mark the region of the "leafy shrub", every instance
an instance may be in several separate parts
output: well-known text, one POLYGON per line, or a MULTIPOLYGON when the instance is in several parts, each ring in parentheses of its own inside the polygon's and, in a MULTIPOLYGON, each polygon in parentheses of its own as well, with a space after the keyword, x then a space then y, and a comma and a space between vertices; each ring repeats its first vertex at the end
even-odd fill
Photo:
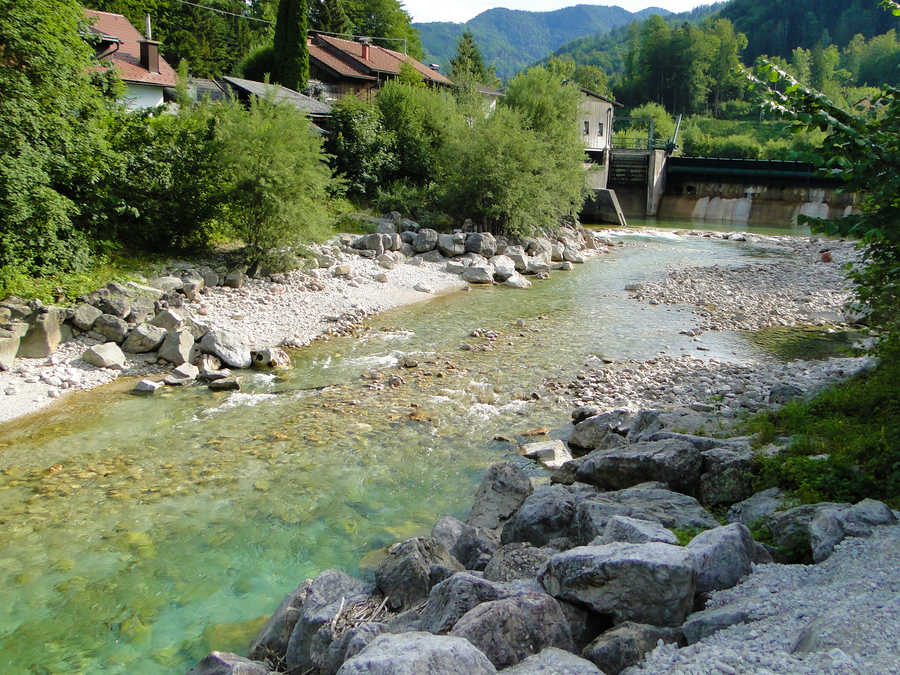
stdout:
MULTIPOLYGON (((629 116, 635 118, 652 118, 654 125, 654 138, 661 140, 668 140, 672 138, 675 128, 675 121, 667 112, 663 106, 657 103, 650 102, 634 108, 630 111, 629 116)), ((631 128, 636 130, 649 131, 649 122, 635 121, 631 123, 631 128)))
POLYGON ((273 46, 264 44, 256 47, 249 52, 235 67, 235 71, 237 75, 244 78, 261 82, 266 81, 273 71, 275 62, 273 46))
POLYGON ((372 197, 376 189, 396 167, 397 159, 394 153, 394 135, 383 127, 381 112, 378 108, 355 97, 345 97, 333 106, 331 132, 326 141, 326 149, 331 156, 331 162, 336 172, 346 180, 347 194, 353 197, 372 197))

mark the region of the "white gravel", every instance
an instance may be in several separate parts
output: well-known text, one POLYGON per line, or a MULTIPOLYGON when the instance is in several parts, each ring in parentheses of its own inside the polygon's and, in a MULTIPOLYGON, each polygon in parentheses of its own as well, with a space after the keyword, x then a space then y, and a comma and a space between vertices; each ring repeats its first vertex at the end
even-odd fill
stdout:
POLYGON ((900 650, 897 645, 900 632, 900 525, 880 526, 869 539, 846 538, 826 561, 813 566, 772 564, 759 566, 737 587, 713 594, 707 607, 734 606, 748 612, 749 620, 716 633, 693 645, 680 649, 671 645, 658 646, 643 662, 624 671, 628 675, 667 673, 690 675, 725 673, 832 674, 894 674, 900 672, 900 650))

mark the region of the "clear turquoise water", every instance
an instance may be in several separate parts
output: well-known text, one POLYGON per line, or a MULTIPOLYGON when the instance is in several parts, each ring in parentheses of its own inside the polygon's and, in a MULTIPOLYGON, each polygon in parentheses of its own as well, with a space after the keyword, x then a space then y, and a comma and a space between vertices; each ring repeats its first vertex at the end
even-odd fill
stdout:
MULTIPOLYGON (((340 338, 294 353, 294 370, 283 376, 250 375, 241 393, 212 393, 201 387, 170 391, 151 399, 127 396, 123 383, 73 396, 47 413, 0 427, 0 673, 156 673, 184 671, 213 648, 244 652, 262 620, 292 587, 329 566, 364 575, 370 573, 374 551, 394 541, 427 532, 440 514, 465 515, 484 469, 507 458, 540 475, 505 442, 490 440, 497 434, 515 436, 537 426, 549 426, 553 437, 565 436, 569 411, 541 386, 549 379, 568 380, 591 353, 618 359, 697 351, 679 331, 689 326, 690 314, 677 308, 653 307, 630 300, 623 285, 660 276, 665 267, 733 263, 771 259, 748 246, 707 240, 685 240, 666 234, 627 237, 615 252, 521 292, 499 287, 474 289, 378 316, 360 338, 340 338), (460 351, 460 344, 486 345, 488 341, 468 336, 475 327, 500 331, 503 336, 484 351, 460 351), (396 361, 405 354, 415 355, 421 367, 403 370, 396 361), (399 374, 405 383, 392 388, 384 380, 399 374), (373 370, 383 374, 381 383, 362 376, 373 370)), ((753 359, 762 353, 738 334, 704 335, 709 357, 753 359)))

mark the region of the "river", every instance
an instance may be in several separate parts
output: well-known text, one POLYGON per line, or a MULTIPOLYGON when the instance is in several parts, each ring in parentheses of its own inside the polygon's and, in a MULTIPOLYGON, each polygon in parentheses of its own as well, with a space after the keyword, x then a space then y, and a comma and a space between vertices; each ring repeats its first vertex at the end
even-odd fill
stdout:
MULTIPOLYGON (((682 237, 664 232, 627 236, 614 252, 521 291, 500 287, 477 288, 374 317, 362 337, 333 339, 293 353, 294 369, 285 375, 249 374, 243 392, 212 393, 198 386, 143 399, 125 394, 125 382, 78 394, 44 413, 0 427, 0 588, 0 670, 5 673, 155 673, 184 671, 212 649, 245 651, 264 618, 296 584, 330 566, 355 574, 371 574, 372 552, 394 541, 428 532, 440 514, 465 515, 484 469, 497 461, 512 459, 536 476, 542 473, 494 435, 514 436, 536 426, 548 426, 552 437, 566 437, 569 409, 541 387, 544 380, 572 377, 589 354, 618 359, 696 352, 696 343, 680 333, 692 320, 687 309, 641 304, 629 298, 624 285, 661 276, 666 267, 770 261, 770 254, 746 244, 682 237), (495 341, 469 336, 476 327, 501 333, 495 341), (417 368, 398 367, 407 356, 420 362, 417 368)), ((701 335, 704 357, 748 361, 772 358, 739 333, 701 335)))

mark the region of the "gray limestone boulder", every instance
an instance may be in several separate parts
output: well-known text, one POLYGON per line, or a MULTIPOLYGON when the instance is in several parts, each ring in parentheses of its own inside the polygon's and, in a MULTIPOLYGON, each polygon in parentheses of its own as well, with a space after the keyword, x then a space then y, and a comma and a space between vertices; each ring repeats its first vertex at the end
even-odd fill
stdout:
POLYGON ((182 327, 184 322, 184 318, 182 314, 174 310, 169 309, 165 309, 156 314, 150 322, 151 325, 163 328, 167 331, 175 331, 182 327))
POLYGON ((753 538, 747 527, 739 523, 733 523, 726 526, 717 527, 700 533, 691 540, 686 548, 695 557, 697 573, 697 593, 703 593, 730 588, 734 586, 752 570, 751 564, 755 548, 753 538))
POLYGON ((504 524, 501 535, 501 544, 508 544, 514 542, 527 542, 537 546, 543 546, 555 539, 566 537, 576 510, 576 501, 572 493, 561 485, 551 485, 538 487, 522 504, 512 517, 504 524))
POLYGON ((546 647, 538 653, 527 658, 512 667, 504 669, 503 672, 509 675, 602 675, 601 671, 591 662, 562 649, 554 647, 546 647))
POLYGON ((753 494, 753 475, 752 470, 753 454, 752 450, 737 450, 723 447, 710 449, 702 453, 703 461, 703 472, 700 477, 699 488, 701 501, 707 505, 733 504, 749 497, 753 494))
POLYGON ((433 250, 438 246, 439 235, 435 230, 428 228, 423 228, 417 233, 412 243, 412 245, 416 253, 425 253, 433 250))
POLYGON ((512 259, 505 255, 494 255, 489 260, 490 264, 494 267, 494 280, 498 282, 503 282, 512 277, 516 272, 515 264, 512 259))
POLYGON ((850 507, 826 507, 819 510, 815 515, 809 525, 810 544, 813 561, 817 563, 829 557, 838 543, 848 536, 867 537, 871 535, 873 526, 896 522, 896 518, 890 508, 884 503, 871 499, 866 499, 850 507))
POLYGON ((424 253, 418 254, 412 259, 408 261, 411 264, 420 264, 413 261, 417 261, 439 263, 445 262, 446 260, 441 252, 436 249, 434 249, 424 253))
POLYGON ((684 623, 681 629, 687 644, 691 645, 725 628, 747 621, 750 615, 744 610, 733 605, 708 609, 691 614, 684 623))
POLYGON ((741 522, 749 527, 753 527, 762 522, 781 508, 786 498, 784 491, 779 488, 771 488, 757 493, 733 505, 728 510, 727 518, 729 522, 741 522))
POLYGON ((468 265, 464 262, 460 260, 452 260, 448 261, 444 269, 448 273, 460 275, 467 269, 468 265))
POLYGON ((489 263, 480 265, 467 267, 462 273, 462 279, 470 283, 479 284, 492 284, 494 280, 494 269, 489 263))
POLYGON ((533 490, 530 480, 522 470, 507 462, 490 466, 476 493, 471 510, 466 520, 467 524, 488 529, 497 529, 513 515, 533 490))
POLYGON ((55 352, 62 339, 60 328, 60 312, 55 308, 50 307, 48 311, 38 314, 30 321, 30 326, 27 333, 22 337, 19 343, 17 355, 22 358, 46 358, 55 352))
POLYGON ((519 579, 530 579, 535 578, 540 570, 551 556, 551 552, 546 549, 539 548, 526 543, 514 542, 500 547, 485 567, 484 572, 484 578, 491 581, 507 582, 519 579))
POLYGON ((381 233, 371 233, 373 234, 364 235, 356 239, 353 244, 353 249, 373 251, 378 255, 384 254, 384 242, 381 233))
MULTIPOLYGON (((811 523, 821 511, 848 508, 850 504, 819 503, 798 506, 787 510, 774 513, 766 519, 765 523, 771 532, 774 540, 775 550, 773 554, 777 562, 798 563, 807 563, 813 561, 813 543, 811 539, 811 523)), ((823 539, 827 536, 832 538, 833 533, 827 533, 820 529, 817 533, 817 544, 821 548, 823 539)))
POLYGON ((454 233, 450 234, 440 234, 438 238, 437 248, 444 256, 448 257, 462 256, 466 251, 466 236, 462 233, 454 233))
POLYGON ((417 537, 392 545, 376 570, 375 581, 379 591, 388 597, 388 606, 395 610, 411 608, 426 598, 434 585, 456 571, 461 571, 462 567, 442 544, 432 538, 417 537))
POLYGON ((440 673, 444 675, 489 675, 497 671, 484 654, 466 639, 450 636, 439 636, 423 632, 397 634, 382 634, 377 637, 355 656, 344 663, 338 671, 338 675, 421 675, 425 673, 440 673))
POLYGON ((81 356, 81 359, 87 363, 102 368, 111 368, 121 370, 125 369, 125 355, 115 342, 109 342, 97 345, 88 348, 81 356))
POLYGON ((287 595, 259 632, 250 645, 249 654, 250 658, 260 660, 270 660, 275 662, 284 658, 291 635, 302 611, 303 606, 312 585, 312 580, 306 580, 287 595))
POLYGON ((536 258, 530 258, 527 262, 525 272, 527 274, 538 274, 550 272, 550 265, 543 260, 536 258))
POLYGON ((450 552, 467 570, 483 570, 500 545, 499 538, 495 531, 477 527, 466 525, 450 552))
POLYGON ((75 307, 72 314, 71 321, 74 326, 80 330, 84 331, 88 331, 92 329, 95 321, 103 314, 98 308, 86 303, 82 303, 75 307))
POLYGON ((160 389, 164 387, 164 383, 147 379, 141 379, 132 390, 132 394, 147 395, 151 395, 160 389))
POLYGON ((131 310, 131 304, 129 298, 124 295, 118 294, 110 294, 109 296, 102 298, 98 304, 98 308, 103 313, 113 315, 123 319, 129 315, 131 310))
POLYGON ((17 334, 0 328, 0 371, 6 371, 11 370, 15 358, 18 352, 21 338, 17 334))
POLYGON ((130 311, 126 318, 129 323, 134 323, 139 324, 150 321, 155 315, 155 302, 153 298, 145 296, 139 296, 131 299, 130 306, 130 311))
POLYGON ((254 661, 230 652, 213 651, 195 666, 188 671, 186 675, 269 675, 270 670, 265 663, 254 661))
POLYGON ((194 348, 194 338, 190 331, 181 328, 180 330, 168 331, 158 351, 158 357, 177 366, 191 361, 192 352, 194 348))
POLYGON ((117 343, 122 343, 129 331, 128 323, 120 318, 110 314, 103 314, 97 318, 93 325, 93 330, 108 339, 117 343))
POLYGON ((527 289, 531 287, 532 283, 520 273, 516 272, 501 283, 506 286, 518 289, 527 289))
POLYGON ((311 649, 313 639, 319 629, 333 621, 338 612, 369 599, 369 588, 362 582, 338 570, 331 569, 323 572, 310 582, 301 609, 287 644, 285 655, 285 661, 289 667, 302 671, 315 665, 312 660, 311 649))
POLYGON ((449 632, 460 618, 473 608, 481 603, 499 599, 509 594, 503 584, 485 579, 467 572, 458 572, 435 586, 430 591, 427 602, 421 614, 420 628, 436 634, 449 632))
POLYGON ((677 628, 661 627, 628 621, 600 635, 582 650, 582 655, 594 664, 604 673, 616 675, 626 668, 636 664, 649 652, 655 648, 660 639, 665 643, 678 643, 681 631, 677 628))
POLYGON ((233 368, 249 368, 252 362, 250 351, 237 334, 224 330, 210 330, 202 339, 199 344, 200 350, 205 353, 213 354, 217 357, 226 365, 233 368))
POLYGON ((797 386, 784 383, 779 383, 771 386, 768 396, 768 403, 771 405, 783 405, 789 401, 803 397, 805 392, 797 386))
POLYGON ((521 273, 525 273, 528 266, 529 258, 522 247, 517 245, 507 246, 503 254, 505 256, 512 260, 514 264, 515 270, 521 273))
POLYGON ((334 675, 345 661, 355 656, 368 646, 375 638, 384 633, 388 632, 388 627, 385 623, 367 622, 348 630, 331 641, 318 666, 319 672, 323 675, 334 675))
POLYGON ((580 603, 595 612, 611 616, 615 622, 633 621, 661 626, 679 626, 691 610, 696 586, 696 574, 693 554, 682 547, 656 542, 641 544, 618 543, 599 546, 579 547, 554 555, 538 576, 538 580, 551 596, 580 603))
POLYGON ((616 542, 643 543, 656 541, 671 544, 677 544, 678 540, 674 533, 657 522, 641 519, 632 518, 627 516, 616 515, 609 519, 602 535, 594 540, 590 545, 602 545, 616 542))
POLYGON ((145 353, 158 349, 162 343, 166 336, 167 332, 164 328, 147 324, 140 324, 129 332, 122 345, 122 350, 129 353, 145 353))
POLYGON ((148 285, 166 293, 183 289, 183 282, 179 277, 171 276, 163 276, 152 279, 148 283, 148 285))
POLYGON ((254 368, 272 370, 284 370, 289 369, 293 366, 290 357, 286 351, 279 347, 270 347, 260 350, 251 351, 252 364, 254 368))
POLYGON ((556 600, 548 595, 541 593, 533 593, 514 596, 479 604, 461 617, 451 631, 451 635, 466 638, 488 658, 494 666, 501 669, 515 664, 547 647, 555 647, 569 651, 575 650, 568 622, 556 600))
POLYGON ((497 252, 497 242, 494 236, 489 233, 470 233, 466 239, 465 246, 466 251, 478 254, 488 258, 493 257, 497 252))
POLYGON ((563 441, 554 439, 555 440, 533 442, 522 445, 520 451, 522 455, 531 459, 538 461, 549 469, 557 469, 567 462, 572 460, 572 456, 568 449, 563 441))
POLYGON ((608 449, 625 445, 626 441, 624 435, 628 433, 633 415, 629 410, 615 410, 587 418, 577 423, 569 439, 569 445, 584 450, 608 449))
POLYGON ((651 442, 642 442, 604 450, 596 450, 589 454, 580 465, 576 473, 576 479, 603 489, 614 490, 626 488, 651 480, 665 483, 675 490, 686 493, 692 493, 698 484, 702 465, 702 455, 692 444, 673 439, 651 442))
POLYGON ((585 263, 585 259, 584 255, 574 248, 570 247, 566 247, 563 252, 563 257, 565 261, 577 264, 585 263))
POLYGON ((469 526, 456 518, 449 516, 443 516, 437 520, 430 533, 431 537, 436 540, 452 553, 464 529, 469 526))

